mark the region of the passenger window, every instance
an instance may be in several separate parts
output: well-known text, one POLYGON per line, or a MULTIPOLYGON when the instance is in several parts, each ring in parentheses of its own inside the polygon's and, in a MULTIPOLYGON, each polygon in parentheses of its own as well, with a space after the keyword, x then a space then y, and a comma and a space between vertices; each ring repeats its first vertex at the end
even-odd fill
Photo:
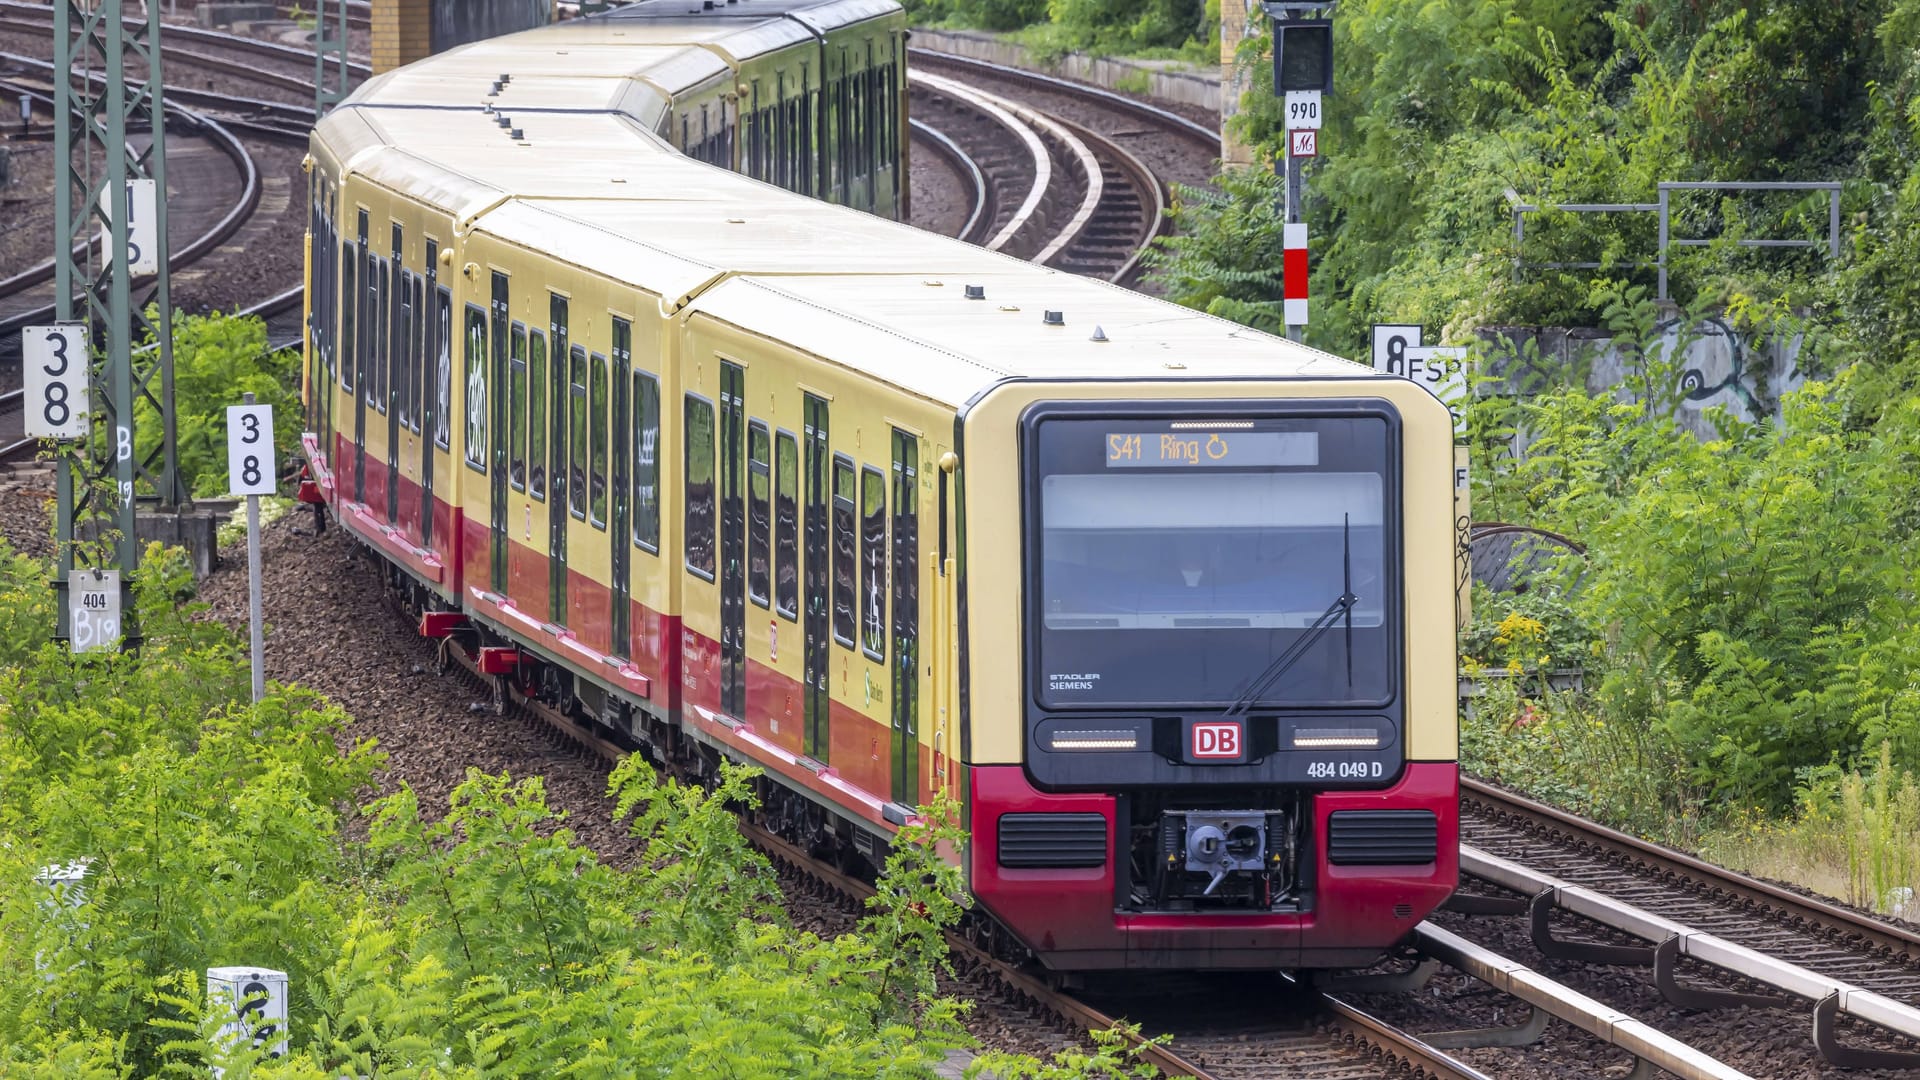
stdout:
POLYGON ((357 298, 356 270, 357 264, 351 245, 342 242, 343 294, 348 301, 340 306, 341 322, 339 380, 341 390, 349 392, 353 390, 353 371, 355 364, 357 298))
POLYGON ((658 382, 650 375, 637 373, 634 377, 634 402, 633 537, 635 544, 650 552, 658 553, 660 514, 658 494, 658 453, 660 421, 660 400, 658 382))
POLYGON ((386 276, 379 272, 386 268, 380 262, 380 256, 367 256, 367 360, 367 367, 361 373, 361 390, 376 413, 386 413, 386 400, 380 396, 380 373, 386 369, 386 276))
POLYGON ((526 458, 528 491, 531 498, 544 501, 547 488, 547 340, 542 332, 533 329, 529 334, 528 351, 527 419, 528 445, 526 458))
POLYGON ((868 467, 862 470, 862 523, 864 559, 862 581, 862 645, 864 653, 876 660, 884 660, 886 645, 886 598, 887 580, 885 498, 885 478, 878 469, 868 467))
POLYGON ((798 511, 797 507, 799 458, 796 439, 792 433, 781 431, 776 435, 775 456, 774 533, 775 537, 775 610, 790 621, 797 621, 799 565, 798 511))
POLYGON ((509 462, 509 481, 514 490, 525 490, 526 480, 527 427, 525 414, 528 394, 527 337, 524 325, 516 321, 512 324, 510 335, 509 462))
POLYGON ((408 413, 408 429, 417 436, 422 430, 422 412, 425 404, 424 385, 425 357, 425 329, 428 322, 428 314, 424 306, 425 293, 423 280, 418 276, 411 276, 412 313, 410 319, 410 353, 408 383, 409 408, 408 413))
POLYGON ((832 528, 833 532, 833 634, 836 641, 850 649, 855 641, 855 583, 857 556, 857 544, 855 518, 855 476, 851 460, 836 454, 833 467, 832 528))
POLYGON ((749 426, 748 527, 748 568, 747 591, 750 601, 763 608, 769 607, 770 549, 770 510, 771 488, 769 431, 765 423, 753 420, 749 426))
POLYGON ((587 354, 583 346, 575 345, 571 347, 569 359, 570 374, 569 383, 570 400, 568 501, 570 511, 576 518, 585 519, 588 493, 586 479, 588 437, 587 420, 587 354))
POLYGON ((390 375, 389 398, 393 405, 398 430, 406 429, 409 404, 407 390, 410 379, 410 344, 412 317, 411 302, 411 275, 396 257, 393 264, 394 297, 392 303, 393 316, 390 375))
POLYGON ((466 427, 465 432, 465 460, 470 467, 481 473, 486 473, 488 445, 487 419, 488 413, 487 390, 487 318, 485 309, 470 303, 466 309, 465 382, 466 427))
POLYGON ((714 578, 715 526, 714 409, 712 402, 689 393, 685 400, 686 500, 685 504, 686 564, 689 570, 708 581, 714 578))
POLYGON ((452 348, 451 317, 451 290, 442 285, 437 292, 437 328, 435 410, 433 419, 435 443, 442 449, 449 449, 450 435, 451 352, 452 348))
POLYGON ((590 521, 596 528, 606 528, 608 489, 607 479, 608 441, 608 379, 607 356, 593 353, 590 366, 591 390, 590 405, 591 455, 590 521))

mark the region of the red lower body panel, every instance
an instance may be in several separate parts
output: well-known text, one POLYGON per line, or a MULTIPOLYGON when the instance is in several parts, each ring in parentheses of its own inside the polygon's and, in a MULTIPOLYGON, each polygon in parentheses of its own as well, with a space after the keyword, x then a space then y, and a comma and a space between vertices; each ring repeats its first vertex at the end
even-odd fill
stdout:
POLYGON ((1398 783, 1382 790, 1319 793, 1312 798, 1315 861, 1301 872, 1313 875, 1310 911, 1280 913, 1137 914, 1116 910, 1114 865, 1082 869, 1005 868, 998 864, 998 818, 1006 812, 1094 812, 1108 819, 1108 852, 1125 852, 1113 834, 1116 800, 1109 795, 1044 793, 1032 787, 1021 766, 970 766, 968 869, 972 892, 979 902, 1055 969, 1171 968, 1176 969, 1241 968, 1286 969, 1365 966, 1375 961, 1454 891, 1458 877, 1458 771, 1456 763, 1409 763, 1398 783), (1435 863, 1410 866, 1334 866, 1324 860, 1329 815, 1338 810, 1429 809, 1438 819, 1438 857, 1435 863))

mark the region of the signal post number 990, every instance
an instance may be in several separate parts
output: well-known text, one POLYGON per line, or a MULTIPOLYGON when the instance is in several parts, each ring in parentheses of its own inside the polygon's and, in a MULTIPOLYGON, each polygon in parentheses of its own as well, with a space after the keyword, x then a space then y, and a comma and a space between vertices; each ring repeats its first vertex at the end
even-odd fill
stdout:
POLYGON ((272 495, 276 488, 272 410, 268 404, 229 406, 227 410, 228 432, 229 490, 232 495, 272 495))
POLYGON ((88 329, 84 323, 74 322, 24 328, 22 342, 24 409, 24 434, 29 437, 68 440, 84 438, 88 432, 90 351, 88 329))

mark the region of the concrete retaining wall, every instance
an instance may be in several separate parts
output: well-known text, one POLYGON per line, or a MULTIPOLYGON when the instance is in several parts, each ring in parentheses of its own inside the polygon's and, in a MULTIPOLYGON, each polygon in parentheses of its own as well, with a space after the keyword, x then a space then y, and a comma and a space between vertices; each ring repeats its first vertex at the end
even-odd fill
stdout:
POLYGON ((917 28, 912 31, 913 46, 1081 80, 1124 92, 1141 93, 1143 76, 1146 95, 1197 107, 1218 110, 1220 106, 1220 81, 1217 69, 1181 70, 1175 62, 1101 58, 1069 53, 1056 64, 1048 65, 1034 61, 1026 48, 988 32, 917 28))

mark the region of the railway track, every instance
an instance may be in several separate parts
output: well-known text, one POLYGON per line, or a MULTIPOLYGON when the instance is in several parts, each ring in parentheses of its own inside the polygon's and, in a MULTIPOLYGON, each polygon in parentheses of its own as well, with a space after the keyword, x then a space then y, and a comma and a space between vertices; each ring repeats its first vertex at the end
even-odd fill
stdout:
MULTIPOLYGON (((213 253, 237 234, 261 203, 263 178, 252 154, 232 126, 210 116, 189 111, 170 99, 168 103, 169 139, 178 142, 168 153, 175 195, 170 201, 170 272, 177 274, 213 253), (222 159, 232 175, 222 176, 215 160, 222 159)), ((19 329, 54 317, 54 266, 50 260, 0 283, 0 367, 17 366, 19 329)), ((13 70, 0 84, 51 101, 53 64, 36 58, 0 52, 0 71, 13 70)))
MULTIPOLYGON (((1351 1080, 1356 1077, 1392 1075, 1453 1080, 1486 1080, 1485 1075, 1336 996, 1273 976, 1264 983, 1262 995, 1247 997, 1244 1009, 1151 1018, 1146 1031, 1173 1035, 1172 1045, 1144 1045, 1140 1056, 1169 1076, 1189 1076, 1201 1080, 1351 1080)), ((1001 986, 1006 994, 1078 1031, 1111 1028, 1121 1016, 1086 996, 1060 990, 1035 973, 1011 964, 957 932, 947 935, 956 966, 1001 986)), ((452 639, 443 641, 442 663, 456 666, 464 679, 489 694, 497 710, 516 717, 548 738, 609 767, 627 752, 609 736, 511 688, 502 677, 483 675, 476 661, 452 639)), ((790 891, 834 899, 852 913, 861 912, 873 886, 845 874, 757 824, 742 821, 743 832, 777 867, 790 891)), ((1161 979, 1147 993, 1163 999, 1173 995, 1161 979)), ((1145 1006, 1123 993, 1113 999, 1131 1009, 1145 1006)))
POLYGON ((1149 167, 1119 143, 1083 125, 1064 120, 957 79, 915 72, 911 77, 920 133, 958 175, 971 179, 973 211, 958 236, 988 248, 1072 272, 1119 282, 1133 278, 1140 251, 1166 228, 1166 189, 1149 167))
POLYGON ((1796 1040, 1789 1053, 1805 1058, 1795 1066, 1920 1070, 1920 932, 1808 895, 1711 865, 1702 860, 1603 827, 1486 784, 1466 779, 1462 793, 1462 883, 1473 887, 1452 905, 1456 911, 1511 919, 1443 918, 1454 929, 1498 948, 1527 947, 1556 966, 1611 969, 1596 985, 1606 985, 1610 998, 1641 1012, 1670 1011, 1670 1029, 1682 1034, 1743 1028, 1760 1039, 1789 1019, 1792 1027, 1813 1032, 1811 1042, 1796 1040))

